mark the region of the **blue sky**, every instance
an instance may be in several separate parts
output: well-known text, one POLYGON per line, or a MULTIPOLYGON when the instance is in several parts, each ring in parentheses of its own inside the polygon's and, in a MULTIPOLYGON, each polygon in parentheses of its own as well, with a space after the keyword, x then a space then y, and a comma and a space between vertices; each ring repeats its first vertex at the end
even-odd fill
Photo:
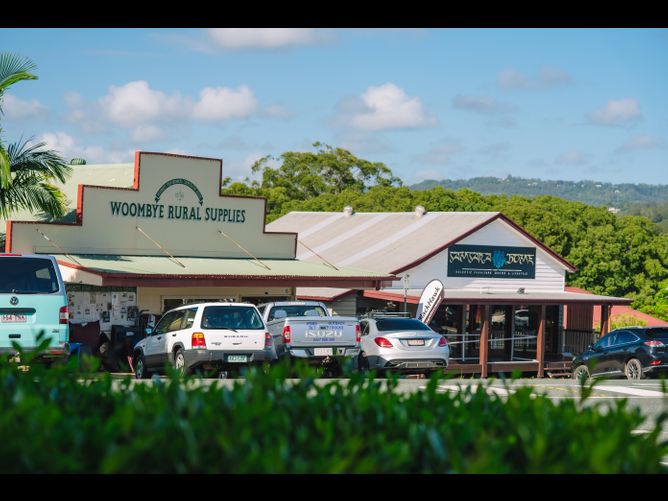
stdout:
POLYGON ((250 174, 250 165, 261 156, 309 150, 315 141, 346 148, 364 159, 384 162, 409 185, 424 179, 465 178, 484 175, 533 177, 552 179, 668 184, 668 29, 660 29, 230 29, 103 29, 0 29, 0 51, 15 52, 36 62, 38 80, 16 84, 4 97, 3 139, 6 143, 23 137, 43 140, 67 158, 82 157, 90 163, 131 162, 135 150, 175 152, 224 159, 224 174, 238 180, 250 174))

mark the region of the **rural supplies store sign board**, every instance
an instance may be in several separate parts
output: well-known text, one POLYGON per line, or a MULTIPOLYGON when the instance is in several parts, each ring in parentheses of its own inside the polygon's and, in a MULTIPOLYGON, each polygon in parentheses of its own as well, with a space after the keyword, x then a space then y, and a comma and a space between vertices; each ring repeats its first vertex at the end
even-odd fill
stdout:
POLYGON ((536 247, 516 247, 472 245, 454 245, 448 248, 448 277, 473 278, 535 279, 536 247))
MULTIPOLYGON (((230 258, 248 259, 249 255, 244 249, 261 259, 295 259, 296 233, 265 232, 265 200, 260 198, 227 196, 221 196, 222 160, 160 153, 139 152, 136 157, 134 183, 132 187, 106 187, 79 185, 77 205, 77 222, 73 224, 60 224, 12 222, 7 236, 12 252, 64 253, 88 255, 149 256, 165 256, 167 251, 174 256, 230 258)), ((146 270, 136 269, 137 274, 146 270)))

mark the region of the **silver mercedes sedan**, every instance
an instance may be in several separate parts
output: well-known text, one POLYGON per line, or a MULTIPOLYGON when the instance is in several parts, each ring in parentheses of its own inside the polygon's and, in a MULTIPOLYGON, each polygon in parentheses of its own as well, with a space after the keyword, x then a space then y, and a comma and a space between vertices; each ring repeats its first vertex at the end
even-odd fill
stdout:
POLYGON ((425 324, 415 318, 403 318, 395 316, 382 316, 379 314, 367 317, 362 317, 360 321, 361 331, 361 352, 358 359, 358 369, 363 372, 371 369, 422 372, 430 372, 448 367, 449 349, 446 338, 432 330, 425 324))

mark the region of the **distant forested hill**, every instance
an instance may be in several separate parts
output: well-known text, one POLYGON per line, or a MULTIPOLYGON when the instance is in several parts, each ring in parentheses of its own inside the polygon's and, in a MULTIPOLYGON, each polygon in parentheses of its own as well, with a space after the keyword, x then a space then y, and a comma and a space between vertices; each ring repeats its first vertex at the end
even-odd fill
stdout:
POLYGON ((530 196, 549 195, 598 206, 614 207, 624 209, 634 204, 654 204, 658 202, 668 202, 668 185, 634 184, 616 184, 592 181, 560 181, 522 178, 509 176, 503 179, 494 177, 479 177, 463 180, 427 180, 411 186, 411 189, 426 190, 437 186, 441 186, 455 191, 464 188, 483 194, 497 194, 530 196))

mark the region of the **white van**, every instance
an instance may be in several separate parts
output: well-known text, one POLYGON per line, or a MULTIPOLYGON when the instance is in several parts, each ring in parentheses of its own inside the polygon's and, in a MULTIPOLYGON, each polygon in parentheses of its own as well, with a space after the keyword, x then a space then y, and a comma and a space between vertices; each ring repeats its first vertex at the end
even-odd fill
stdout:
POLYGON ((68 312, 66 291, 56 260, 53 256, 34 254, 0 254, 0 354, 6 353, 17 354, 12 343, 17 343, 23 350, 33 350, 37 345, 37 337, 41 333, 50 339, 48 347, 41 357, 47 359, 67 357, 69 353, 69 343, 68 312))

